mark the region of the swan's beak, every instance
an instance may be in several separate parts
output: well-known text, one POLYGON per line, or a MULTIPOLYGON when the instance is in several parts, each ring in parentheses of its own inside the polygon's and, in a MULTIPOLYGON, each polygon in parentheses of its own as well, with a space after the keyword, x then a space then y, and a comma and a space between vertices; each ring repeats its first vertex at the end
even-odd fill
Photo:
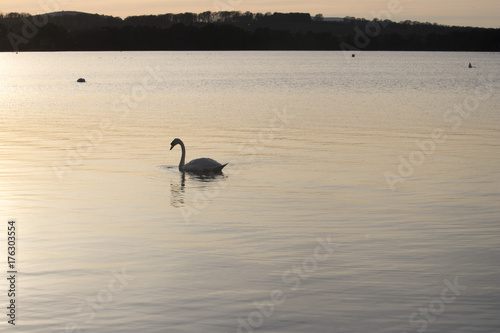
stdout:
POLYGON ((172 144, 170 149, 171 151, 174 147, 174 144, 173 146, 172 144))

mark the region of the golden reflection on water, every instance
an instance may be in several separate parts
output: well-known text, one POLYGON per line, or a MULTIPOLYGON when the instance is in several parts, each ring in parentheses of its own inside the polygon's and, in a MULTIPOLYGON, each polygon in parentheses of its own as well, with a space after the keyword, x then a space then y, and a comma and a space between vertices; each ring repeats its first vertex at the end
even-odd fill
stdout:
MULTIPOLYGON (((279 289, 287 293, 288 301, 276 308, 276 316, 267 317, 263 328, 283 332, 329 329, 333 321, 346 331, 368 331, 377 321, 381 331, 410 330, 407 317, 420 306, 431 301, 442 288, 442 279, 460 276, 470 288, 461 300, 449 306, 435 330, 481 319, 485 328, 499 324, 492 312, 474 307, 476 303, 498 308, 498 301, 485 296, 497 293, 499 272, 497 268, 499 175, 497 94, 486 100, 460 128, 452 129, 442 115, 464 100, 468 91, 473 91, 484 74, 462 70, 460 66, 471 55, 412 53, 405 54, 367 53, 348 63, 338 53, 142 53, 121 55, 102 53, 0 55, 2 67, 0 154, 0 189, 1 219, 16 218, 20 226, 20 258, 22 286, 20 319, 29 331, 62 331, 68 322, 76 322, 88 331, 113 330, 117 321, 128 324, 122 331, 167 329, 174 332, 236 331, 238 317, 245 318, 254 310, 254 301, 268 299, 270 291, 279 289), (187 159, 209 157, 228 163, 223 176, 200 178, 178 172, 179 152, 168 151, 170 140, 179 136, 187 145, 187 159), (304 280, 299 290, 292 290, 281 276, 314 254, 318 236, 341 245, 304 280), (105 289, 116 271, 124 269, 135 278, 88 322, 82 322, 81 303, 105 289), (400 161, 420 149, 418 143, 430 140, 436 127, 445 131, 447 137, 434 148, 392 191, 384 175, 388 171, 397 174, 400 161), (124 111, 113 107, 148 75, 145 66, 162 68, 164 82, 124 111), (83 75, 88 81, 83 85, 73 82, 83 75)), ((500 73, 495 55, 475 54, 491 72, 500 73)))

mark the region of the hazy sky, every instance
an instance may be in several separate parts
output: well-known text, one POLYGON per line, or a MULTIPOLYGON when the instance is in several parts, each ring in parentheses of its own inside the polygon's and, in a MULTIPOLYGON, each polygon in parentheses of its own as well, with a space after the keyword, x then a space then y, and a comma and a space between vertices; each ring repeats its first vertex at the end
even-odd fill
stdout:
POLYGON ((389 14, 388 18, 395 21, 410 20, 452 25, 465 25, 500 28, 500 0, 1 0, 0 11, 4 13, 13 12, 27 12, 32 14, 63 10, 69 11, 73 10, 124 17, 134 15, 172 13, 229 10, 259 12, 306 12, 314 15, 321 12, 324 16, 340 17, 351 16, 370 19, 374 17, 385 18, 386 16, 378 14, 382 12, 389 14))

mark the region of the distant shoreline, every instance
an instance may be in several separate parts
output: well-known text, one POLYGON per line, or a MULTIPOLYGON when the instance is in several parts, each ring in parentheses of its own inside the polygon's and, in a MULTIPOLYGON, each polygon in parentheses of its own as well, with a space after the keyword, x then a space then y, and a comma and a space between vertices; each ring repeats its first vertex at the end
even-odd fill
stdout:
POLYGON ((58 12, 34 16, 14 13, 0 16, 0 52, 46 51, 147 51, 268 50, 278 50, 381 51, 440 51, 495 52, 500 51, 500 29, 448 26, 410 21, 398 22, 387 20, 369 20, 350 17, 332 20, 322 17, 320 13, 314 17, 306 13, 269 13, 213 12, 134 16, 123 19, 111 16, 73 12, 58 12))

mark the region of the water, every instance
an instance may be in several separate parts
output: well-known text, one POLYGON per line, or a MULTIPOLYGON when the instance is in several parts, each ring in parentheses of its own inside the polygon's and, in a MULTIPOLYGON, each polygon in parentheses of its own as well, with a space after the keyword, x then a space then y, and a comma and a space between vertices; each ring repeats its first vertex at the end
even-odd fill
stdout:
MULTIPOLYGON (((499 55, 494 53, 435 53, 359 52, 354 59, 341 52, 98 52, 94 53, 0 53, 0 213, 2 247, 5 252, 7 221, 14 218, 18 228, 16 326, 20 332, 419 332, 498 332, 500 301, 500 176, 499 55), (187 146, 187 160, 206 156, 228 164, 222 176, 200 178, 179 173, 180 147, 169 150, 171 140, 179 136, 187 146), (75 83, 80 76, 88 82, 75 83), (466 68, 471 61, 476 69, 466 68)), ((2 308, 8 304, 6 278, 0 280, 2 308)), ((1 260, 1 271, 7 272, 6 258, 1 260)), ((5 314, 0 326, 9 327, 5 314)))

